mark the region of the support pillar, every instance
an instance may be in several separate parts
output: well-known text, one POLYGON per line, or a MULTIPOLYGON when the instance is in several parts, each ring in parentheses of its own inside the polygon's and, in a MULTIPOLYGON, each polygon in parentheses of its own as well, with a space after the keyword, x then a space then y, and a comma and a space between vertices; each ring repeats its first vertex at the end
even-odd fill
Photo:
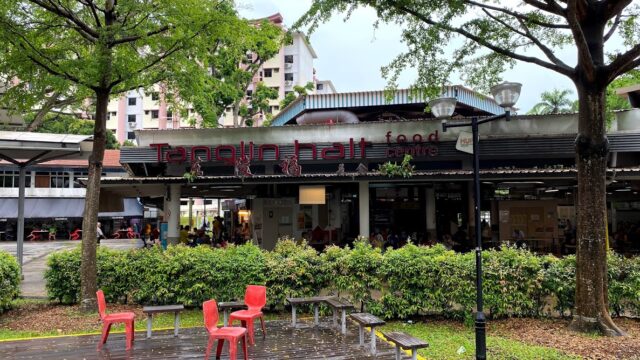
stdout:
POLYGON ((177 244, 179 239, 179 230, 180 208, 181 184, 171 184, 166 198, 165 199, 165 219, 167 222, 167 240, 168 244, 177 244))
POLYGON ((24 231, 24 214, 25 192, 25 187, 26 167, 23 165, 19 165, 19 188, 18 211, 17 236, 17 252, 16 252, 20 269, 20 273, 22 274, 23 260, 23 253, 24 231))
POLYGON ((193 224, 193 199, 191 196, 188 200, 188 224, 190 228, 190 229, 194 227, 193 224))
POLYGON ((426 189, 425 195, 426 199, 426 229, 429 234, 432 241, 437 239, 436 213, 436 205, 435 188, 431 187, 426 189))
POLYGON ((359 203, 359 235, 369 238, 370 234, 370 227, 369 220, 370 222, 369 207, 370 202, 369 189, 369 181, 360 181, 359 184, 359 193, 358 197, 359 203))

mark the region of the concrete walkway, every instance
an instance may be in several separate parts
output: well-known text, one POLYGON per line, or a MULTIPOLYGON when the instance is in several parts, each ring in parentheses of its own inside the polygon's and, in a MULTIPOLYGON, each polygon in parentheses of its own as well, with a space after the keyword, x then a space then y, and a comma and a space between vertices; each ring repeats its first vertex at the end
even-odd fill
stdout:
MULTIPOLYGON (((80 245, 80 241, 41 241, 39 242, 25 242, 24 247, 23 256, 24 260, 23 271, 24 278, 21 284, 21 296, 27 298, 46 298, 46 292, 44 274, 48 255, 57 251, 67 250, 72 249, 80 245)), ((142 247, 142 242, 138 239, 109 239, 101 240, 100 246, 105 246, 112 249, 124 250, 128 249, 142 247)), ((0 242, 0 250, 5 250, 16 257, 17 242, 0 242)))

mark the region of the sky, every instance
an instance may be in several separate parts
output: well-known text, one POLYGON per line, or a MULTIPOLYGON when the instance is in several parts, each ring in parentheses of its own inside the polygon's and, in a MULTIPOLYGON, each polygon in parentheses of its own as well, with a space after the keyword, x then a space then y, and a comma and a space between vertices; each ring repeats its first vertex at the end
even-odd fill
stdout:
MULTIPOLYGON (((354 12, 348 21, 343 21, 343 16, 336 15, 328 22, 320 26, 311 36, 311 44, 319 57, 313 62, 319 79, 332 81, 338 92, 374 90, 384 89, 387 82, 381 75, 380 69, 391 62, 394 57, 407 49, 401 41, 401 28, 397 25, 381 24, 377 30, 372 27, 377 17, 373 10, 363 8, 354 12)), ((521 96, 516 106, 524 113, 540 101, 540 93, 554 89, 570 89, 573 93, 572 98, 577 98, 573 84, 568 78, 532 64, 518 63, 515 68, 506 72, 502 77, 508 81, 519 82, 523 84, 521 96)), ((261 18, 278 12, 283 16, 286 27, 290 27, 311 5, 311 0, 238 0, 240 15, 249 18, 261 18)), ((416 73, 415 69, 409 69, 402 76, 399 83, 400 87, 407 87, 412 84, 416 73)), ((575 63, 575 56, 570 49, 558 56, 569 63, 575 63)), ((452 84, 461 84, 456 79, 452 79, 452 84)), ((533 52, 532 55, 540 55, 533 52)))

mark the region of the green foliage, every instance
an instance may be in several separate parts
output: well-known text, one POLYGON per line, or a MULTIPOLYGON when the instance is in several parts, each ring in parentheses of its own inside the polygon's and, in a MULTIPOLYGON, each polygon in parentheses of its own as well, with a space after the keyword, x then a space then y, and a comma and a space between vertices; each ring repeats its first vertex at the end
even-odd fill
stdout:
POLYGON ((76 250, 55 252, 49 255, 47 259, 47 268, 44 275, 48 297, 61 303, 66 304, 73 304, 79 302, 80 290, 80 248, 74 249, 76 250))
MULTIPOLYGON (((265 284, 268 288, 268 306, 282 310, 287 297, 317 296, 322 291, 341 296, 375 314, 388 318, 407 318, 427 313, 435 313, 458 319, 470 319, 475 305, 475 253, 459 254, 439 246, 427 247, 410 244, 396 250, 388 249, 383 253, 363 239, 356 240, 352 248, 329 247, 320 254, 305 243, 286 237, 280 239, 272 252, 266 252, 251 244, 221 248, 172 246, 164 252, 158 248, 120 251, 101 248, 98 253, 98 281, 109 302, 148 304, 162 304, 181 303, 196 307, 209 298, 225 301, 242 299, 246 284, 265 284)), ((504 246, 500 249, 484 251, 483 258, 485 307, 491 317, 539 316, 557 312, 564 315, 570 314, 574 305, 575 283, 575 256, 560 258, 536 255, 524 249, 504 246)), ((619 314, 640 314, 640 257, 624 258, 612 253, 609 257, 609 298, 611 312, 619 314)), ((80 288, 80 249, 51 253, 45 275, 49 298, 64 303, 78 303, 80 288)))
POLYGON ((19 296, 20 290, 20 275, 19 266, 15 258, 15 257, 4 251, 0 251, 0 313, 9 308, 10 308, 14 300, 19 296))
POLYGON ((412 155, 405 154, 401 163, 402 164, 397 164, 397 162, 388 161, 384 163, 379 165, 378 170, 380 173, 389 177, 400 176, 404 178, 408 178, 413 175, 414 167, 410 162, 412 159, 412 155))
POLYGON ((304 86, 296 85, 293 87, 293 91, 289 92, 285 97, 280 103, 280 108, 283 109, 287 106, 293 102, 298 98, 302 96, 306 96, 309 91, 314 91, 314 86, 313 82, 309 82, 304 86))
POLYGON ((260 113, 265 115, 270 114, 270 105, 268 101, 278 99, 278 91, 265 85, 263 82, 258 82, 252 94, 249 103, 240 105, 239 115, 243 118, 246 125, 251 127, 253 124, 253 117, 260 113))
POLYGON ((541 101, 535 105, 528 113, 537 115, 550 114, 569 113, 574 112, 574 102, 569 97, 572 93, 572 91, 568 89, 554 89, 550 91, 545 91, 540 95, 541 101))
POLYGON ((128 140, 125 140, 122 144, 123 147, 136 147, 136 145, 132 140, 126 139, 128 140))
POLYGON ((321 259, 316 250, 307 245, 305 242, 299 243, 293 239, 288 237, 279 238, 274 251, 266 253, 267 284, 268 290, 268 302, 271 307, 280 307, 284 305, 286 297, 299 297, 316 296, 325 286, 321 259))

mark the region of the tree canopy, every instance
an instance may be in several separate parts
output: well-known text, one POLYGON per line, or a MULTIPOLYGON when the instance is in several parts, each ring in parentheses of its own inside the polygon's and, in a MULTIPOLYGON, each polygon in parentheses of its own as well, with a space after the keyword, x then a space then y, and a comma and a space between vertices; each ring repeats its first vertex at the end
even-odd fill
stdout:
POLYGON ((573 107, 574 101, 568 97, 574 93, 568 89, 559 90, 561 89, 554 89, 549 91, 543 91, 540 97, 541 99, 540 103, 535 104, 528 114, 548 114, 569 113, 574 111, 573 107))
MULTIPOLYGON (((96 227, 100 189, 100 179, 107 137, 106 133, 107 107, 110 98, 124 92, 141 88, 146 89, 157 83, 162 83, 169 98, 192 101, 207 119, 221 113, 218 101, 196 101, 197 85, 206 84, 215 73, 216 62, 226 60, 225 51, 234 46, 234 40, 253 25, 239 18, 231 0, 34 0, 0 0, 0 76, 9 88, 5 100, 14 100, 12 106, 26 106, 41 103, 43 94, 60 93, 63 97, 94 100, 94 144, 89 163, 83 227, 81 279, 83 309, 95 310, 96 276, 96 227)), ((215 86, 202 86, 205 91, 218 91, 215 86)))
POLYGON ((577 230, 576 308, 571 328, 582 331, 599 331, 608 335, 624 335, 623 331, 615 325, 608 312, 606 226, 606 177, 609 148, 606 132, 606 87, 615 80, 640 66, 640 7, 637 0, 520 0, 506 1, 484 0, 314 0, 311 7, 294 27, 307 27, 312 30, 336 14, 345 14, 348 19, 358 7, 372 7, 377 13, 380 22, 395 24, 402 29, 402 39, 408 50, 397 56, 382 72, 394 88, 401 72, 408 67, 415 68, 418 74, 413 86, 439 97, 441 89, 453 75, 459 75, 468 85, 484 90, 500 81, 503 71, 512 67, 518 61, 531 63, 565 76, 575 84, 579 100, 578 131, 575 142, 578 187, 577 230), (575 63, 564 60, 560 54, 564 50, 573 50, 575 63), (612 39, 616 39, 616 46, 610 46, 612 39))

